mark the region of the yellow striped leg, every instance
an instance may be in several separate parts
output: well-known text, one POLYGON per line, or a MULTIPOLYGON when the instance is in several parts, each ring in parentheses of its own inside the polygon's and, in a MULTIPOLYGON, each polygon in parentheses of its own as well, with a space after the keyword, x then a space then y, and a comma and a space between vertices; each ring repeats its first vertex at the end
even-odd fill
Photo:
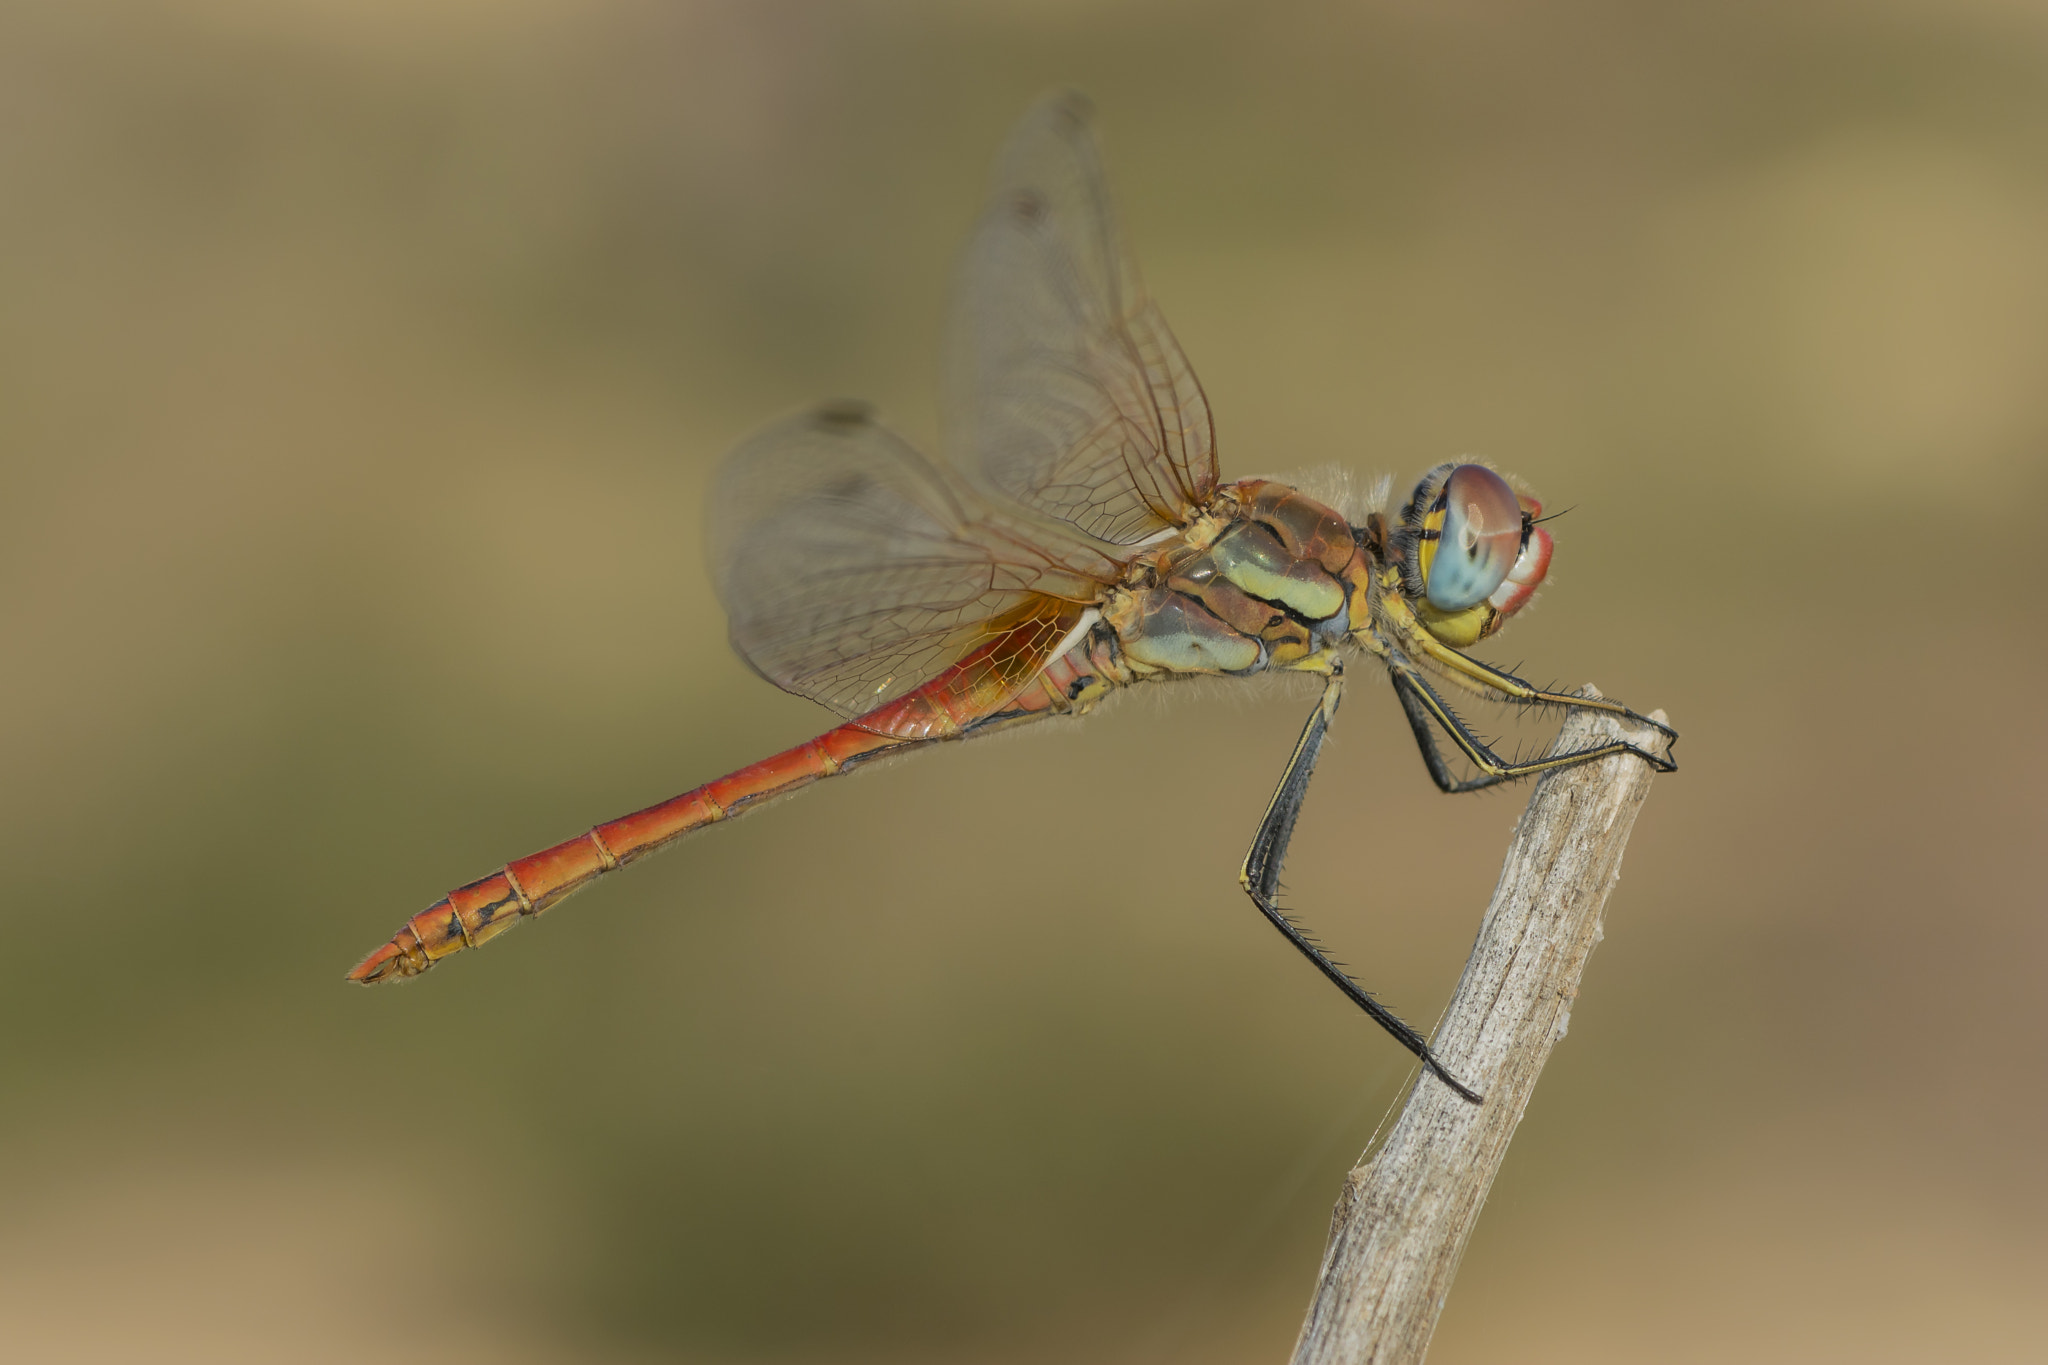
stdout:
MULTIPOLYGON (((1400 598, 1389 595, 1382 605, 1405 647, 1443 669, 1454 680, 1476 692, 1490 693, 1519 704, 1585 708, 1609 712, 1660 731, 1675 745, 1679 734, 1669 726, 1640 715, 1621 703, 1605 698, 1587 698, 1540 689, 1513 675, 1465 655, 1435 639, 1400 598)), ((1661 772, 1676 771, 1677 763, 1667 754, 1655 757, 1638 748, 1633 749, 1661 772)), ((1368 647, 1399 671, 1385 640, 1368 643, 1368 647)))
MULTIPOLYGON (((1409 718, 1425 762, 1440 789, 1453 793, 1474 790, 1549 770, 1568 767, 1620 753, 1637 755, 1659 772, 1676 771, 1675 761, 1623 740, 1533 760, 1513 761, 1502 759, 1470 730, 1409 660, 1394 655, 1387 659, 1397 694, 1409 718), (1458 782, 1444 761, 1426 722, 1433 720, 1484 774, 1479 778, 1458 782)), ((1603 698, 1573 698, 1565 694, 1541 694, 1547 704, 1553 696, 1559 705, 1579 705, 1622 713, 1671 734, 1669 729, 1615 704, 1602 705, 1603 698)))

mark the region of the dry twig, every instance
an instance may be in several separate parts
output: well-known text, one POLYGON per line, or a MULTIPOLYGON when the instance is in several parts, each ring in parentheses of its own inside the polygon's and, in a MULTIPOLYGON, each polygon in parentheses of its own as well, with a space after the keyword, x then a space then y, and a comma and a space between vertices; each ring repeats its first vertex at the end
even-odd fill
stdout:
MULTIPOLYGON (((1454 1074, 1485 1092, 1485 1104, 1476 1107, 1424 1075, 1383 1144, 1350 1172, 1335 1212, 1317 1289, 1294 1356, 1294 1365, 1408 1365, 1422 1360, 1472 1229, 1553 1044, 1564 1035, 1586 961, 1601 936, 1601 914, 1653 772, 1640 759, 1624 755, 1543 776, 1516 828, 1494 895, 1456 994, 1432 1045, 1454 1074)), ((1654 748, 1659 737, 1604 713, 1571 712, 1557 740, 1558 749, 1583 747, 1621 734, 1654 748)))

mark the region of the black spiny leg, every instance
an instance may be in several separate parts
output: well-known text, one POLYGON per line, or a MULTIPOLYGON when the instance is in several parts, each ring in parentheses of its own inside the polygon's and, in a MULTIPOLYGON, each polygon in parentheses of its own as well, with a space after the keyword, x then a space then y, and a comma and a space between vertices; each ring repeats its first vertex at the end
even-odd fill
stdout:
POLYGON ((1322 951, 1277 904, 1281 867, 1324 739, 1342 693, 1342 677, 1340 665, 1331 674, 1317 708, 1307 722, 1241 868, 1240 881, 1253 903, 1274 927, 1354 1003, 1421 1061, 1423 1066, 1463 1098, 1477 1105, 1484 1098, 1452 1076, 1436 1057, 1424 1037, 1372 997, 1322 951))
MULTIPOLYGON (((1611 699, 1578 697, 1537 688, 1512 674, 1478 661, 1434 639, 1403 606, 1402 640, 1419 654, 1455 678, 1477 690, 1498 693, 1503 699, 1526 705, 1603 710, 1656 729, 1670 741, 1663 756, 1655 757, 1637 747, 1632 750, 1647 759, 1658 772, 1673 772, 1678 768, 1670 752, 1680 736, 1667 724, 1652 720, 1611 699)), ((1388 658, 1389 665, 1399 676, 1400 665, 1388 658)), ((1429 707, 1434 716, 1442 703, 1429 707)), ((1374 650, 1385 658, 1385 649, 1374 650)), ((1408 671, 1413 678, 1412 664, 1408 671)))
MULTIPOLYGON (((1409 662, 1397 659, 1389 661, 1390 674, 1434 780, 1446 792, 1468 791, 1554 769, 1570 767, 1614 754, 1629 753, 1641 758, 1658 772, 1675 771, 1676 764, 1667 756, 1656 755, 1628 741, 1617 741, 1533 760, 1511 761, 1502 759, 1483 743, 1409 662), (1482 772, 1483 776, 1462 783, 1454 777, 1438 751, 1426 721, 1434 721, 1482 772)), ((1613 705, 1594 708, 1618 711, 1670 734, 1669 728, 1613 705)), ((1540 694, 1544 704, 1570 705, 1572 700, 1563 694, 1540 694)))
POLYGON ((1471 779, 1461 779, 1453 772, 1441 753, 1433 726, 1435 717, 1406 675, 1398 670, 1389 670, 1395 691, 1409 722, 1422 757, 1435 784, 1445 793, 1456 794, 1483 789, 1513 780, 1520 774, 1487 772, 1471 779))

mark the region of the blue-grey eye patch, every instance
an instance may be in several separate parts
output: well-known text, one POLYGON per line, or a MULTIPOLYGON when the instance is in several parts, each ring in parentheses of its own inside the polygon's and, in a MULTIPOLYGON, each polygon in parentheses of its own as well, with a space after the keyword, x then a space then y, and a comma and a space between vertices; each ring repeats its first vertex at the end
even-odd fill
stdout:
POLYGON ((1523 514, 1515 493, 1499 475, 1481 465, 1467 464, 1452 470, 1426 517, 1422 550, 1427 599, 1436 609, 1449 612, 1465 610, 1486 600, 1511 572, 1523 543, 1523 514))

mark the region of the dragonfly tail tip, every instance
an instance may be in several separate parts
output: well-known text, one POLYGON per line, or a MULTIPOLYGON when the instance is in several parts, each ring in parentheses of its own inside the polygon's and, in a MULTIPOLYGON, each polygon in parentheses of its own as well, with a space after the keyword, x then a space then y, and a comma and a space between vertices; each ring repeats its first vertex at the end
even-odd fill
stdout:
POLYGON ((364 985, 371 985, 412 976, 425 969, 416 964, 402 946, 395 941, 384 944, 361 961, 345 976, 348 982, 364 985))

